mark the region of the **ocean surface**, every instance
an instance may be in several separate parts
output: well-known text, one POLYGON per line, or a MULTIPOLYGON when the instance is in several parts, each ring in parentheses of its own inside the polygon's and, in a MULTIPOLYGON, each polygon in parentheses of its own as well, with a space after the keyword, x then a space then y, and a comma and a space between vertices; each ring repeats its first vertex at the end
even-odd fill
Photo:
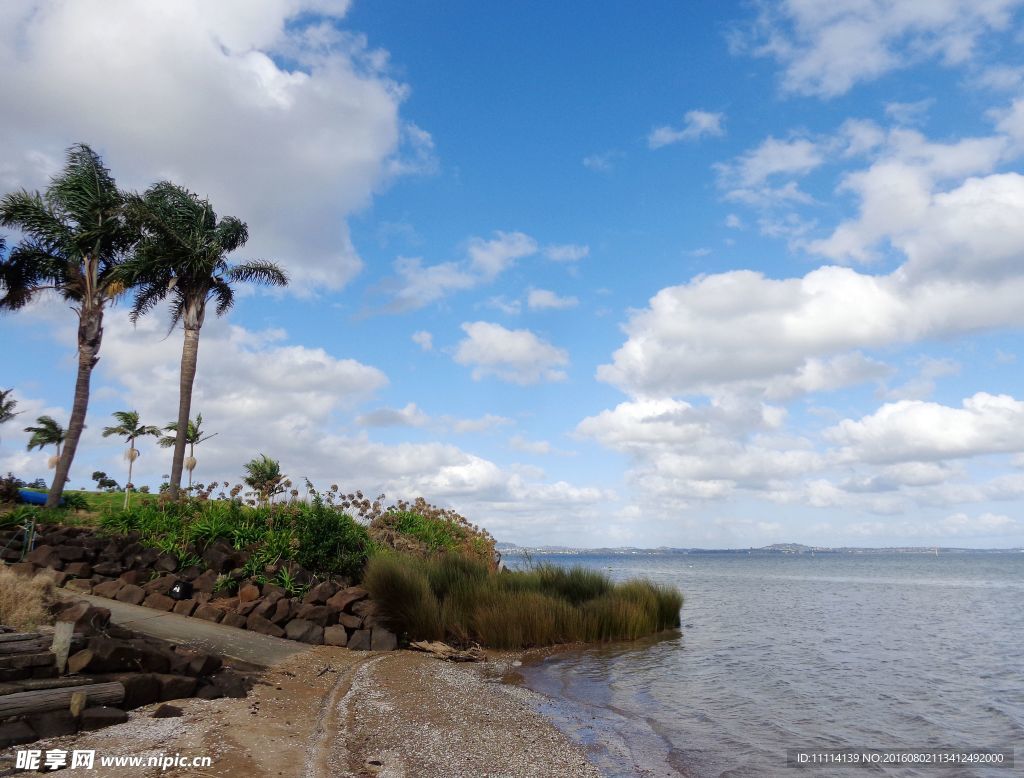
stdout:
MULTIPOLYGON (((643 555, 533 555, 533 561, 584 565, 608 572, 615 579, 642 576, 678 586, 685 594, 681 631, 642 642, 562 651, 520 668, 526 685, 551 699, 541 708, 560 728, 589 749, 593 761, 609 775, 754 776, 792 775, 996 776, 1024 775, 1024 553, 764 555, 731 554, 643 555), (849 748, 1016 748, 1016 768, 930 768, 806 769, 786 768, 788 748, 849 748)), ((511 568, 524 564, 520 557, 505 558, 511 568)))

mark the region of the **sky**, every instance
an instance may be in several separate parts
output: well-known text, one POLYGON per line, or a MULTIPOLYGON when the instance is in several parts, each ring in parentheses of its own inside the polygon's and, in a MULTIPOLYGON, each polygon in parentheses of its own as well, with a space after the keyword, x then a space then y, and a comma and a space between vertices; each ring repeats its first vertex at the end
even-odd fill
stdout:
MULTIPOLYGON (((203 326, 193 407, 216 437, 198 447, 196 481, 239 481, 244 461, 265 452, 294 480, 450 505, 503 540, 525 545, 747 547, 783 542, 838 546, 1024 547, 1024 396, 1020 341, 1024 318, 1024 0, 765 0, 761 2, 347 2, 335 0, 7 1, 0 11, 0 192, 43 189, 73 142, 92 144, 123 188, 139 191, 164 178, 183 184, 249 225, 250 241, 232 258, 277 260, 292 278, 286 291, 242 289, 235 309, 203 326)), ((94 469, 126 482, 123 442, 100 436, 113 411, 131 408, 161 427, 176 416, 181 337, 161 310, 131 326, 124 300, 108 312, 87 424, 69 486, 88 486, 94 469)), ((48 479, 47 452, 26 452, 23 428, 44 412, 66 422, 75 381, 75 316, 61 300, 42 299, 28 309, 0 317, 4 388, 12 387, 22 415, 0 429, 0 471, 48 479)), ((170 468, 168 451, 145 441, 133 480, 156 488, 170 468)))

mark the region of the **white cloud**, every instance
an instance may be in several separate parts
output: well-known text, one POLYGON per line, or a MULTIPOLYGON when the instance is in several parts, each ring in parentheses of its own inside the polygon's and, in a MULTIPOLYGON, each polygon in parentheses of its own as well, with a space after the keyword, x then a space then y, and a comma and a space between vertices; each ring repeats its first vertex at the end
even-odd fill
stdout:
POLYGON ((370 427, 423 427, 430 421, 429 416, 419 409, 415 403, 409 403, 401 409, 387 408, 380 408, 357 417, 356 422, 359 426, 370 427))
POLYGON ((727 215, 725 222, 725 226, 731 229, 743 229, 745 225, 740 217, 736 213, 731 213, 727 215))
POLYGON ((907 125, 917 124, 925 120, 928 112, 935 102, 932 97, 912 102, 886 102, 885 107, 885 114, 898 124, 907 125))
POLYGON ((824 163, 826 158, 822 149, 813 141, 806 138, 796 138, 789 140, 784 140, 768 137, 761 144, 736 158, 733 162, 714 166, 726 185, 736 184, 741 188, 757 188, 775 175, 797 176, 807 174, 824 163))
POLYGON ((552 244, 544 247, 544 253, 545 257, 552 261, 559 262, 576 262, 588 256, 590 251, 589 246, 577 244, 552 244))
POLYGON ((547 441, 532 441, 527 439, 520 435, 516 435, 509 438, 509 443, 512 448, 518 451, 538 455, 546 455, 552 453, 552 445, 547 441))
POLYGON ((431 351, 433 348, 433 335, 428 331, 422 330, 416 332, 411 336, 411 340, 419 346, 424 351, 431 351))
POLYGON ((943 0, 844 0, 828 4, 804 0, 784 0, 778 3, 761 5, 759 16, 749 35, 734 42, 757 55, 773 57, 783 68, 783 88, 788 92, 825 97, 841 95, 858 83, 875 80, 886 73, 926 59, 938 59, 945 65, 961 65, 973 59, 978 39, 985 33, 1009 28, 1021 0, 943 0))
POLYGON ((613 151, 592 154, 587 156, 582 159, 582 165, 593 172, 608 173, 614 168, 614 160, 622 156, 621 152, 613 151))
POLYGON ((656 127, 649 133, 647 141, 650 149, 656 149, 682 141, 695 141, 705 137, 716 137, 724 135, 725 131, 722 125, 724 114, 697 110, 691 110, 686 113, 681 127, 663 126, 656 127))
POLYGON ((885 404, 874 413, 858 420, 846 419, 827 431, 828 438, 842 446, 840 457, 851 461, 880 463, 910 461, 931 461, 960 458, 996 453, 1018 453, 1024 451, 1024 403, 1006 395, 993 395, 980 392, 964 400, 960 408, 916 400, 906 400, 885 404))
POLYGON ((467 337, 458 344, 454 354, 455 361, 459 364, 472 367, 474 381, 491 375, 508 382, 524 385, 545 381, 557 381, 566 379, 566 373, 561 369, 569 363, 567 352, 550 344, 527 329, 510 330, 497 324, 479 321, 461 325, 467 337))
POLYGON ((236 215, 250 224, 251 239, 241 254, 271 258, 288 268, 297 290, 341 288, 362 267, 345 220, 394 176, 428 169, 431 157, 429 133, 401 121, 398 111, 407 89, 389 76, 386 52, 369 48, 365 40, 335 26, 347 11, 348 3, 292 0, 211 4, 195 0, 163 4, 113 0, 49 3, 27 1, 6 3, 0 13, 0 95, 6 111, 0 134, 0 176, 8 186, 40 187, 67 145, 80 141, 93 142, 122 185, 140 188, 166 176, 210 198, 219 213, 236 215))
POLYGON ((421 258, 400 258, 393 264, 397 275, 385 285, 392 297, 389 309, 393 311, 406 311, 420 308, 456 292, 468 290, 491 282, 514 264, 516 260, 536 254, 539 247, 534 239, 523 233, 497 231, 492 239, 476 237, 469 239, 466 246, 467 259, 460 261, 451 261, 425 266, 421 258))
POLYGON ((527 300, 527 305, 530 310, 562 310, 574 308, 579 304, 578 298, 571 296, 563 297, 552 291, 543 289, 532 289, 528 291, 527 300))

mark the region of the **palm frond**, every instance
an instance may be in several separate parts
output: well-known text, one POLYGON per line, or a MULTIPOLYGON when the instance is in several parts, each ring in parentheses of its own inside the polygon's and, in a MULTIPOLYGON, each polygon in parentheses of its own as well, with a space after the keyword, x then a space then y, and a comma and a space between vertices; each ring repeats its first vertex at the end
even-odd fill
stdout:
POLYGON ((286 286, 288 282, 287 274, 275 263, 264 260, 253 260, 235 265, 228 271, 228 278, 232 281, 278 286, 286 286))

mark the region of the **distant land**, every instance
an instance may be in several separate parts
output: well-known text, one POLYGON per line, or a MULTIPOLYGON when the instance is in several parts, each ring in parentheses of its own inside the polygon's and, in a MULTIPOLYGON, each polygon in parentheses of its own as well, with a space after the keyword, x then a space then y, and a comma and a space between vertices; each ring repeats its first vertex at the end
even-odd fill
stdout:
POLYGON ((730 554, 764 555, 835 554, 890 554, 897 553, 912 554, 987 553, 995 554, 1024 553, 1024 548, 985 549, 929 546, 925 547, 835 547, 811 546, 795 543, 780 543, 762 547, 722 549, 658 547, 654 548, 623 547, 609 548, 578 548, 562 546, 547 546, 527 547, 505 542, 497 542, 497 549, 504 556, 539 554, 592 555, 647 555, 730 554))

